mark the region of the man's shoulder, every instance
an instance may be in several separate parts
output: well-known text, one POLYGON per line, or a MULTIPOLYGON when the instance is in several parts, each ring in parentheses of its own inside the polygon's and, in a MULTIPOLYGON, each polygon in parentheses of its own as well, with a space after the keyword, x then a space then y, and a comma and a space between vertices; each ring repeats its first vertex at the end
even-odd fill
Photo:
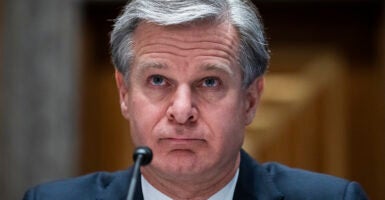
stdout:
POLYGON ((107 172, 98 172, 85 175, 73 178, 66 179, 49 182, 38 185, 28 190, 25 194, 23 200, 41 199, 94 199, 98 196, 97 195, 104 191, 113 185, 120 185, 116 183, 124 183, 124 180, 129 180, 128 177, 131 173, 128 171, 118 171, 113 173, 107 172))
POLYGON ((361 196, 365 196, 362 189, 358 183, 349 181, 345 179, 325 174, 313 172, 301 169, 293 168, 273 162, 261 164, 262 166, 268 173, 279 190, 283 192, 285 196, 300 195, 306 197, 310 197, 316 195, 321 195, 318 199, 327 199, 331 197, 338 199, 344 199, 348 195, 353 195, 357 197, 361 196))
POLYGON ((331 184, 329 183, 334 183, 340 185, 346 184, 347 180, 334 176, 326 174, 319 173, 306 170, 297 168, 293 168, 276 162, 268 162, 266 163, 260 164, 273 179, 275 182, 279 183, 284 182, 291 183, 291 182, 300 184, 301 183, 306 183, 311 186, 313 183, 318 185, 325 182, 331 184))
POLYGON ((305 170, 293 168, 277 163, 272 162, 270 163, 265 163, 261 165, 267 172, 278 189, 280 191, 289 199, 302 198, 306 199, 310 197, 313 199, 367 199, 365 192, 357 182, 353 182, 345 179, 325 174, 313 172, 305 170))
POLYGON ((246 187, 241 191, 251 190, 256 191, 253 196, 259 196, 262 192, 264 196, 273 196, 278 197, 275 199, 335 199, 367 199, 365 192, 358 183, 334 176, 290 167, 275 162, 271 162, 260 164, 244 152, 241 159, 243 174, 239 177, 242 177, 242 187, 246 187))

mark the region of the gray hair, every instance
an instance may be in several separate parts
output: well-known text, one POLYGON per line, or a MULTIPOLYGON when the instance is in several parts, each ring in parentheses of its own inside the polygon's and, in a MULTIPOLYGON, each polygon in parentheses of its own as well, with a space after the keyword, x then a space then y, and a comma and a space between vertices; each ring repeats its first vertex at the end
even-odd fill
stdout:
POLYGON ((112 59, 116 69, 128 78, 130 65, 134 57, 133 46, 133 33, 140 21, 145 21, 165 26, 187 24, 206 20, 214 22, 224 21, 225 20, 231 23, 238 31, 240 41, 239 52, 239 63, 243 71, 243 86, 246 87, 254 80, 265 73, 269 60, 269 53, 267 43, 265 39, 263 27, 259 14, 255 6, 247 0, 133 0, 127 4, 122 14, 116 19, 110 40, 112 59))

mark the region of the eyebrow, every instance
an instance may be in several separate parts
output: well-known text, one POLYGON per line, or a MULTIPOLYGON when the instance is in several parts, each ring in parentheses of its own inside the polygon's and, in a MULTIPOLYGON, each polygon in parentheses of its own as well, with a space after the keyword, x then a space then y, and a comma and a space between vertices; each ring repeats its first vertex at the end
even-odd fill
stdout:
POLYGON ((147 70, 148 69, 152 68, 159 69, 166 69, 169 67, 166 64, 158 62, 153 62, 149 61, 151 62, 146 62, 138 64, 138 66, 137 66, 139 70, 140 71, 142 72, 147 70))
POLYGON ((145 62, 140 64, 139 63, 138 68, 141 70, 145 70, 149 68, 154 68, 158 69, 167 68, 167 65, 163 64, 165 63, 155 62, 145 62))
MULTIPOLYGON (((234 73, 231 69, 230 66, 222 64, 216 64, 208 63, 210 64, 205 63, 207 64, 201 64, 203 65, 199 66, 200 69, 206 71, 216 71, 220 72, 225 73, 231 76, 235 74, 234 73)), ((160 69, 167 69, 168 67, 168 65, 163 63, 157 62, 153 62, 149 61, 151 62, 145 62, 138 65, 139 70, 143 72, 144 71, 151 68, 160 69)))
POLYGON ((226 73, 230 75, 230 76, 234 75, 234 73, 228 65, 218 64, 203 64, 201 67, 201 69, 208 71, 218 71, 226 73))

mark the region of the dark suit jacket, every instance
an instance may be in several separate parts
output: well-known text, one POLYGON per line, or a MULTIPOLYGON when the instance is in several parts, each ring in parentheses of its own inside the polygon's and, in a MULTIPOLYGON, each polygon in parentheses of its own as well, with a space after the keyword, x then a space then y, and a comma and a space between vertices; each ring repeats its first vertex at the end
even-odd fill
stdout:
MULTIPOLYGON (((358 183, 330 176, 297 169, 293 169, 276 163, 259 164, 243 151, 241 151, 241 161, 239 175, 234 195, 234 200, 273 200, 277 199, 298 200, 302 200, 306 199, 313 200, 334 200, 341 199, 352 200, 367 199, 366 195, 358 183)), ((132 168, 127 170, 113 173, 100 172, 72 179, 58 181, 41 185, 31 189, 24 195, 24 200, 122 200, 126 200, 128 189, 130 179, 132 175, 132 168)), ((134 200, 143 200, 140 178, 138 176, 138 182, 134 200)))

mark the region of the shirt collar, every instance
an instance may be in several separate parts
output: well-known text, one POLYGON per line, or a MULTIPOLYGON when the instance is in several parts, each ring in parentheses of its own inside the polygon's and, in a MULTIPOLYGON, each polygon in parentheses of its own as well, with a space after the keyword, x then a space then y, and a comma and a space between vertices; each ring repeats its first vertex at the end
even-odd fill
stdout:
MULTIPOLYGON (((155 188, 142 176, 141 177, 141 183, 144 200, 173 200, 155 188)), ((208 199, 209 200, 232 200, 234 193, 239 173, 239 169, 237 169, 236 173, 230 182, 220 190, 208 199)))

